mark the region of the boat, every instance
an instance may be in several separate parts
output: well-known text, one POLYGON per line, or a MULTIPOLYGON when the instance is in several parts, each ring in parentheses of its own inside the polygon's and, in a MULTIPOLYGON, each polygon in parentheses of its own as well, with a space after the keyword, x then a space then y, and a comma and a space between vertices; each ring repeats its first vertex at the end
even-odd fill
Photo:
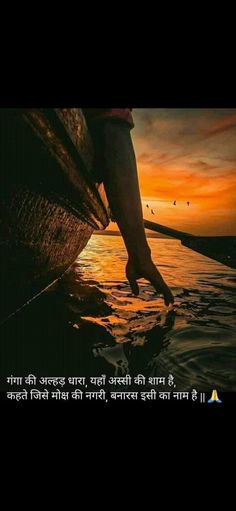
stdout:
POLYGON ((1 282, 0 305, 0 321, 4 322, 64 274, 87 244, 94 230, 104 230, 109 222, 108 206, 103 185, 96 183, 92 170, 93 159, 91 142, 82 110, 77 108, 55 109, 0 109, 0 276, 1 282))
POLYGON ((236 236, 198 236, 177 230, 148 220, 144 219, 144 227, 151 230, 171 237, 180 240, 182 245, 216 261, 231 268, 236 269, 236 236))

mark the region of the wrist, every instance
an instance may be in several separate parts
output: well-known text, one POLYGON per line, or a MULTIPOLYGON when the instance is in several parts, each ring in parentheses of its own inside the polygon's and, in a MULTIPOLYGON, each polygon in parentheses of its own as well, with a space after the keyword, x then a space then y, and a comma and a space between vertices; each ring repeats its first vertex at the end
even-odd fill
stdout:
POLYGON ((145 244, 145 245, 137 247, 137 249, 128 250, 128 253, 129 261, 132 261, 133 264, 138 264, 146 262, 151 260, 151 251, 149 246, 147 245, 149 244, 145 244))

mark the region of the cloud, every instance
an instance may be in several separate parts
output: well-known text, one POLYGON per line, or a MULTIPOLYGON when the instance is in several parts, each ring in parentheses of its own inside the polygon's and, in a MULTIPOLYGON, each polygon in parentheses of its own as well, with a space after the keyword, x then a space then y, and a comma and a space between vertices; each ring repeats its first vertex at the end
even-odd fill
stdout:
POLYGON ((235 140, 233 136, 236 125, 236 109, 208 109, 150 109, 146 111, 142 109, 137 113, 136 128, 132 132, 138 165, 141 194, 146 200, 157 199, 161 206, 157 205, 158 211, 158 220, 183 230, 188 228, 190 232, 210 234, 223 234, 222 230, 225 225, 225 232, 236 232, 235 211, 236 179, 236 159, 235 140), (173 207, 173 200, 178 200, 178 208, 173 207), (186 207, 186 200, 191 200, 191 208, 186 207))
POLYGON ((216 165, 212 165, 206 162, 201 160, 196 160, 198 161, 190 161, 188 165, 190 166, 188 167, 194 168, 200 170, 207 171, 218 168, 216 165))
POLYGON ((219 120, 214 124, 204 131, 203 135, 204 139, 221 134, 225 132, 233 129, 236 128, 236 113, 234 113, 224 118, 219 120))

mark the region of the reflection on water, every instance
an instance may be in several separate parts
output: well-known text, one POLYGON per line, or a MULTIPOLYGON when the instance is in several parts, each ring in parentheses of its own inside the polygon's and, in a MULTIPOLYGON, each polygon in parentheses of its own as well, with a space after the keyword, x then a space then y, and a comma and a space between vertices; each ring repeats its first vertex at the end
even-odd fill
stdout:
POLYGON ((105 374, 109 375, 142 374, 149 376, 164 376, 171 373, 175 376, 176 389, 187 390, 194 388, 207 391, 217 388, 222 391, 236 389, 236 336, 235 323, 236 295, 236 271, 222 265, 181 246, 179 242, 167 239, 149 239, 153 258, 174 293, 176 306, 173 311, 167 311, 162 300, 147 282, 140 281, 140 297, 133 297, 124 275, 126 252, 121 237, 93 236, 83 253, 71 269, 58 284, 34 303, 7 327, 8 333, 5 338, 2 374, 20 371, 29 374, 94 375, 105 374))

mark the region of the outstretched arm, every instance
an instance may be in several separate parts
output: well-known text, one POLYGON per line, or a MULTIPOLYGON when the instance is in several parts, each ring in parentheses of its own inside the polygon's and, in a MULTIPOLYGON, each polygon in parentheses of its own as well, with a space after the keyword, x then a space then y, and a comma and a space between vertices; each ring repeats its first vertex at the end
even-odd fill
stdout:
POLYGON ((137 295, 139 291, 137 280, 143 277, 150 281, 158 293, 163 294, 166 305, 173 302, 173 295, 160 274, 152 260, 151 256, 151 252, 146 239, 143 222, 142 208, 138 181, 136 161, 130 133, 130 127, 124 122, 118 122, 111 120, 106 120, 99 127, 100 132, 96 139, 95 149, 97 153, 97 160, 102 173, 102 177, 109 202, 113 214, 116 220, 124 240, 128 254, 128 262, 126 268, 126 274, 130 284, 133 293, 137 295))

